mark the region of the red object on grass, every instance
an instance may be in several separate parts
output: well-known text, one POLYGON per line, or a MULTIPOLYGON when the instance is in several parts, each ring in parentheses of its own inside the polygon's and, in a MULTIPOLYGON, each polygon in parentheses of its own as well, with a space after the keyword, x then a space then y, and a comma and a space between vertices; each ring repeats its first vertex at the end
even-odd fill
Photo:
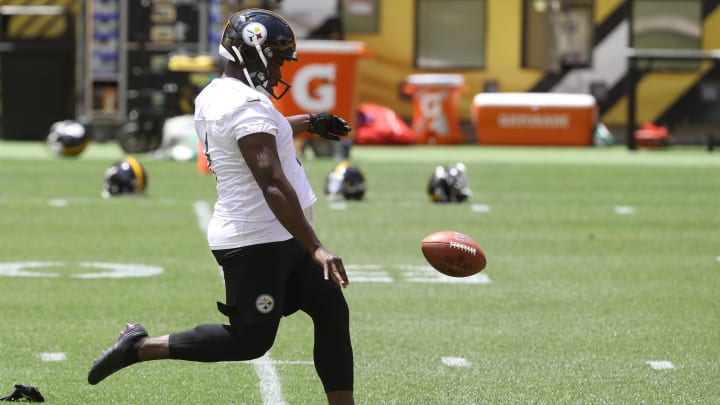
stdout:
POLYGON ((353 142, 360 145, 408 145, 417 143, 417 138, 415 133, 402 119, 399 115, 389 108, 381 105, 370 103, 363 103, 358 106, 356 128, 354 129, 355 135, 353 142))
POLYGON ((660 147, 669 146, 668 131, 666 127, 656 125, 646 121, 640 128, 636 130, 634 135, 637 147, 660 147))

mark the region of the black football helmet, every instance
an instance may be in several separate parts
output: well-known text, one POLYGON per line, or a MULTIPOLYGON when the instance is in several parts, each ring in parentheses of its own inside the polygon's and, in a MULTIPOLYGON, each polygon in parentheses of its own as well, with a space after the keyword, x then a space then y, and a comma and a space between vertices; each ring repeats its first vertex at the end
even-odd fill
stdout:
POLYGON ((76 121, 69 120, 65 120, 54 123, 51 127, 47 138, 47 142, 52 152, 59 156, 66 157, 74 157, 80 155, 85 149, 90 141, 90 134, 86 127, 82 124, 76 121))
POLYGON ((147 189, 148 181, 147 174, 143 166, 135 158, 128 156, 114 164, 105 171, 102 195, 106 198, 122 195, 143 195, 147 189))
POLYGON ((331 199, 363 200, 367 187, 365 177, 359 168, 355 167, 345 161, 338 164, 327 177, 325 190, 326 196, 331 199))
POLYGON ((279 80, 285 87, 280 95, 276 95, 272 88, 277 84, 272 82, 271 69, 279 69, 284 61, 297 61, 296 40, 294 32, 287 21, 279 15, 271 11, 260 9, 246 9, 230 16, 223 32, 219 48, 220 55, 229 60, 241 65, 247 81, 257 88, 261 88, 274 98, 278 99, 285 95, 291 86, 280 78, 279 80))
POLYGON ((466 166, 462 163, 455 163, 445 167, 441 166, 437 166, 429 181, 427 191, 432 202, 462 202, 468 199, 472 193, 468 183, 466 172, 466 166))

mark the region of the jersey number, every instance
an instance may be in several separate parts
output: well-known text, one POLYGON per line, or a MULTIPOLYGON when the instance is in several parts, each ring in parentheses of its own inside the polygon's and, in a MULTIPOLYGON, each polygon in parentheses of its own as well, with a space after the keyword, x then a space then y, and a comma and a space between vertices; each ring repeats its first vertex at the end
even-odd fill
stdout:
POLYGON ((204 137, 204 154, 206 158, 207 162, 208 168, 212 168, 212 162, 208 151, 209 149, 207 132, 204 137))

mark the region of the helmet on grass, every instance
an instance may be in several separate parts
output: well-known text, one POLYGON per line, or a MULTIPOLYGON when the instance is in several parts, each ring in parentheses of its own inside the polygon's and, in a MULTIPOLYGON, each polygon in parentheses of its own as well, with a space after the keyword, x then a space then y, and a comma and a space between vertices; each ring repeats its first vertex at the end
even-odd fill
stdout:
POLYGON ((86 148, 90 141, 90 136, 86 127, 77 121, 67 120, 54 123, 51 127, 47 138, 47 142, 52 152, 59 156, 66 157, 72 157, 80 155, 86 148))
POLYGON ((134 158, 129 156, 115 163, 105 171, 104 178, 104 182, 102 195, 106 198, 123 195, 140 195, 144 194, 147 188, 148 180, 146 172, 143 166, 134 158))
POLYGON ((466 166, 462 163, 455 163, 445 167, 441 166, 437 166, 429 181, 427 191, 432 202, 464 202, 472 193, 469 187, 466 172, 466 166))
POLYGON ((367 187, 364 175, 359 168, 351 165, 347 162, 340 162, 327 177, 325 190, 326 196, 332 199, 341 199, 362 200, 366 191, 367 187))

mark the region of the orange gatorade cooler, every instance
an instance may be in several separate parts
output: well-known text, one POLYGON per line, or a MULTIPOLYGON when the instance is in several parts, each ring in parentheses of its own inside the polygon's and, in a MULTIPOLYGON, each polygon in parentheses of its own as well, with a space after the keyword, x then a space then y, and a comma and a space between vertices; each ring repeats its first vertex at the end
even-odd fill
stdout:
POLYGON ((594 132, 597 120, 597 108, 594 96, 587 94, 545 93, 480 93, 475 96, 471 108, 471 116, 476 130, 477 142, 481 144, 508 145, 580 146, 592 145, 594 132))
POLYGON ((402 88, 402 92, 413 97, 413 109, 412 128, 416 132, 418 143, 429 144, 455 144, 464 142, 464 135, 460 128, 460 121, 458 115, 458 108, 461 92, 466 90, 464 78, 461 74, 413 74, 408 76, 402 88))
POLYGON ((196 163, 197 171, 201 174, 208 174, 212 172, 208 165, 208 161, 203 149, 201 141, 197 138, 196 143, 197 154, 196 163))
MULTIPOLYGON (((291 91, 279 100, 275 100, 276 107, 286 116, 326 111, 344 118, 353 128, 355 123, 357 68, 357 62, 360 57, 368 56, 369 52, 362 42, 354 41, 314 40, 298 40, 297 45, 298 61, 284 64, 282 70, 282 79, 292 85, 291 91)), ((306 138, 311 135, 305 134, 306 138)))

